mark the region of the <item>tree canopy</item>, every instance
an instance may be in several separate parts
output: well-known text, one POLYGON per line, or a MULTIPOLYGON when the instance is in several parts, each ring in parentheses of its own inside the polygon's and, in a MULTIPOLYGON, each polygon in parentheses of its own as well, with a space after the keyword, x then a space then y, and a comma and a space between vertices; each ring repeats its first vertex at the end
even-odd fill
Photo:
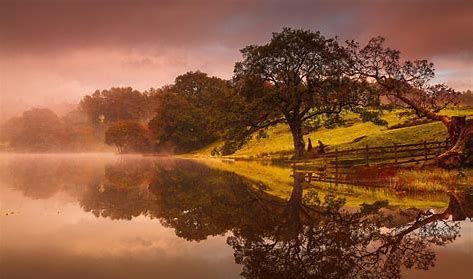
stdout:
POLYGON ((55 113, 48 109, 42 109, 34 108, 23 113, 21 117, 11 119, 3 125, 2 133, 5 138, 15 150, 28 151, 55 151, 59 149, 64 141, 65 133, 60 118, 55 113))
POLYGON ((207 74, 200 72, 189 72, 185 74, 177 77, 173 85, 163 88, 159 96, 158 107, 155 117, 149 122, 149 126, 160 146, 172 146, 179 152, 183 152, 193 150, 204 146, 215 141, 222 135, 222 122, 230 116, 226 111, 233 92, 229 82, 219 78, 206 76, 207 74))
POLYGON ((8 143, 11 148, 16 151, 29 152, 46 152, 95 150, 100 147, 102 140, 90 124, 86 115, 78 111, 72 111, 60 118, 53 111, 46 109, 35 108, 25 111, 21 116, 12 118, 5 122, 0 128, 1 140, 8 143))
POLYGON ((137 152, 145 152, 151 150, 151 142, 150 133, 146 126, 138 122, 130 121, 120 121, 111 125, 107 130, 105 134, 105 143, 111 145, 115 145, 120 153, 137 152))
POLYGON ((154 114, 156 102, 155 103, 156 92, 153 90, 143 93, 130 87, 114 87, 107 90, 96 90, 93 94, 83 97, 79 105, 80 110, 86 113, 91 121, 94 125, 105 124, 109 124, 117 121, 126 120, 138 121, 139 120, 149 120, 152 116, 154 114))
POLYGON ((343 47, 333 38, 326 38, 321 33, 304 30, 284 28, 281 33, 273 33, 271 41, 263 45, 250 45, 241 50, 244 60, 235 64, 234 81, 238 94, 244 99, 242 111, 242 122, 244 126, 240 131, 246 135, 265 128, 281 123, 286 123, 290 127, 294 141, 295 155, 299 157, 303 156, 304 146, 302 127, 305 122, 314 118, 330 118, 348 110, 361 113, 366 108, 376 104, 378 99, 367 83, 355 81, 350 78, 350 58, 343 47))
POLYGON ((471 160, 473 152, 473 120, 468 120, 464 117, 443 115, 441 111, 449 105, 457 104, 460 96, 458 92, 444 84, 433 84, 429 81, 435 76, 434 64, 426 60, 401 61, 400 51, 385 46, 385 39, 381 37, 375 37, 368 42, 366 46, 362 47, 355 41, 348 42, 347 50, 350 55, 352 76, 360 81, 375 83, 382 95, 386 96, 405 109, 409 110, 419 117, 423 117, 433 120, 442 122, 448 130, 452 148, 428 163, 446 167, 459 166, 471 160))

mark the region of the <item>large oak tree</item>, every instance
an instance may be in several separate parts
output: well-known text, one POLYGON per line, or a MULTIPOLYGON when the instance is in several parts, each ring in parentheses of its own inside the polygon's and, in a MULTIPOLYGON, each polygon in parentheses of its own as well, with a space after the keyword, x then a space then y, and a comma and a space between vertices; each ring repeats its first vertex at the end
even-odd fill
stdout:
POLYGON ((361 113, 374 100, 368 86, 355 82, 348 77, 350 61, 345 49, 339 45, 336 39, 323 37, 320 32, 285 28, 280 33, 274 33, 270 41, 262 45, 250 45, 241 50, 243 57, 243 61, 236 63, 234 71, 234 83, 238 92, 243 101, 244 107, 240 109, 242 116, 241 122, 244 128, 240 130, 241 134, 247 137, 256 131, 281 123, 286 123, 291 129, 296 157, 302 157, 304 152, 303 126, 306 121, 316 118, 337 116, 346 109, 361 113))

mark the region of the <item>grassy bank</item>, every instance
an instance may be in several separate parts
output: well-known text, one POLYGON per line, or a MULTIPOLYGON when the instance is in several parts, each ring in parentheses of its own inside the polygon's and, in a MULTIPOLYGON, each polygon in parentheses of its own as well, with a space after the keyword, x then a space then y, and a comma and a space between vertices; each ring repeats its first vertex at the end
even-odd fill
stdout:
MULTIPOLYGON (((364 202, 368 203, 380 200, 388 200, 393 205, 404 207, 417 207, 421 208, 436 207, 445 207, 449 200, 445 193, 460 187, 473 184, 473 170, 467 170, 463 172, 434 169, 430 170, 406 169, 398 171, 390 184, 380 188, 373 188, 339 185, 323 182, 314 182, 306 185, 306 189, 315 189, 322 196, 335 191, 337 195, 346 198, 348 206, 356 206, 364 202)), ((269 129, 267 138, 252 139, 233 155, 220 158, 211 158, 211 150, 223 143, 215 143, 203 149, 185 156, 195 158, 213 168, 230 171, 247 178, 260 185, 266 192, 286 199, 291 192, 293 183, 292 172, 290 167, 272 165, 264 162, 268 160, 289 159, 293 152, 291 133, 286 125, 280 125, 269 129)), ((374 146, 421 142, 425 140, 444 140, 447 136, 446 128, 440 122, 433 122, 414 126, 391 129, 405 120, 399 118, 397 112, 389 112, 382 117, 388 122, 388 126, 380 126, 370 123, 364 123, 352 115, 347 115, 346 118, 350 125, 330 129, 322 128, 305 136, 306 141, 309 136, 313 142, 320 140, 332 148, 345 149, 361 147, 367 145, 374 146)), ((449 115, 462 115, 473 116, 473 109, 458 109, 456 110, 446 110, 442 113, 449 115)))
MULTIPOLYGON (((373 146, 421 142, 425 140, 444 140, 447 136, 446 128, 439 122, 435 122, 409 127, 393 129, 388 128, 405 121, 405 119, 400 119, 397 112, 388 112, 382 117, 388 122, 388 126, 378 126, 372 123, 364 123, 352 115, 347 115, 346 120, 352 125, 330 129, 322 128, 305 136, 305 140, 310 137, 315 144, 319 140, 333 148, 346 149, 351 148, 355 148, 367 145, 373 146)), ((288 158, 293 154, 292 137, 287 125, 279 125, 269 129, 268 133, 268 137, 257 139, 256 137, 252 139, 233 155, 227 157, 231 158, 250 159, 267 159, 288 158)), ((190 154, 190 156, 199 157, 206 157, 211 155, 211 151, 215 147, 221 146, 222 142, 218 142, 190 154)), ((446 110, 441 113, 449 115, 462 115, 473 116, 473 109, 458 109, 456 110, 446 110)))

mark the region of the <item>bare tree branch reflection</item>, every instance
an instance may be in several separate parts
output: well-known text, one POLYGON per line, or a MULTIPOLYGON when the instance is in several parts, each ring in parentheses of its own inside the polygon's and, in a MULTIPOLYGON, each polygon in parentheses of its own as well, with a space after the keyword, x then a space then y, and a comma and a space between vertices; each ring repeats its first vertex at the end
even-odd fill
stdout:
MULTIPOLYGON (((392 217, 385 209, 388 203, 378 202, 372 205, 364 205, 357 212, 351 212, 343 208, 343 201, 332 196, 326 196, 323 202, 314 194, 306 195, 303 199, 301 180, 296 177, 294 189, 286 208, 272 232, 266 232, 256 235, 235 234, 228 238, 228 244, 233 247, 236 262, 243 265, 243 276, 249 278, 400 278, 402 268, 427 269, 435 265, 434 246, 443 246, 453 241, 459 234, 460 224, 454 220, 464 220, 468 212, 457 207, 461 202, 458 197, 452 196, 449 207, 440 213, 420 212, 412 222, 389 228, 385 226, 392 222, 392 217)), ((468 216, 472 217, 471 209, 468 216)), ((471 202, 468 208, 473 208, 471 202)))

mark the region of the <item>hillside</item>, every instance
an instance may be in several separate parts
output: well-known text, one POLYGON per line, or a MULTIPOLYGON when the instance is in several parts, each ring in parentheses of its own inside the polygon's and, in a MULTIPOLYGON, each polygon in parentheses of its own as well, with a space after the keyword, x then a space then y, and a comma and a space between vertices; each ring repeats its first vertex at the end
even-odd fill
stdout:
MULTIPOLYGON (((315 146, 318 139, 332 148, 344 149, 361 147, 367 145, 373 146, 380 145, 410 143, 421 142, 425 140, 444 140, 447 136, 447 132, 444 126, 439 122, 433 122, 409 127, 392 129, 392 126, 402 123, 406 119, 400 119, 397 112, 388 112, 382 117, 388 122, 388 126, 378 126, 372 123, 364 123, 353 115, 345 115, 348 125, 331 129, 322 128, 305 136, 306 145, 309 137, 315 146)), ((291 156, 293 150, 291 133, 286 125, 280 125, 269 129, 267 137, 258 139, 254 138, 251 140, 235 153, 227 157, 231 158, 254 159, 270 159, 285 158, 291 156)), ((219 146, 223 143, 218 142, 190 154, 189 155, 200 157, 210 156, 212 149, 219 146)), ((462 115, 473 116, 473 109, 451 109, 441 112, 448 115, 462 115)))

